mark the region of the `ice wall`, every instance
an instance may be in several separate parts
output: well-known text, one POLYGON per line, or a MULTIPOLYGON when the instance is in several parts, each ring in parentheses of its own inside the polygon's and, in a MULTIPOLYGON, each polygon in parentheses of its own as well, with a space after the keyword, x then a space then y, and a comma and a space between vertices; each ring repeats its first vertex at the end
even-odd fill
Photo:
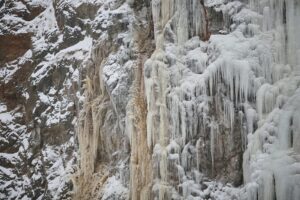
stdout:
MULTIPOLYGON (((251 88, 249 74, 250 68, 249 64, 235 58, 230 54, 227 59, 225 54, 226 49, 221 49, 225 53, 219 59, 212 58, 220 50, 217 45, 222 45, 222 36, 214 38, 209 45, 206 41, 210 34, 208 22, 209 8, 201 1, 152 1, 152 10, 156 48, 150 59, 146 62, 144 68, 145 90, 148 110, 147 119, 147 131, 148 147, 153 149, 154 196, 159 199, 196 198, 205 198, 205 194, 200 188, 203 176, 222 179, 232 182, 238 186, 241 181, 241 169, 237 166, 241 166, 242 142, 241 122, 235 110, 235 104, 247 101, 251 88), (224 98, 227 87, 231 96, 224 98), (216 86, 223 81, 223 91, 216 86)), ((229 48, 232 43, 224 43, 229 48)), ((231 37, 232 42, 236 39, 231 37)))
POLYGON ((254 1, 250 1, 250 8, 254 10, 262 15, 262 19, 258 21, 264 34, 272 36, 272 57, 268 58, 269 62, 267 67, 269 71, 264 84, 258 89, 256 98, 257 110, 259 118, 258 124, 258 128, 254 134, 248 135, 249 142, 248 147, 244 155, 244 178, 249 199, 299 199, 299 174, 298 144, 298 134, 299 130, 296 124, 299 123, 299 80, 299 48, 300 40, 296 36, 299 31, 298 21, 300 20, 300 5, 298 1, 270 1, 266 2, 254 1))
POLYGON ((115 179, 116 183, 127 187, 129 182, 128 171, 128 158, 130 154, 129 143, 129 139, 126 135, 125 130, 125 110, 129 98, 128 94, 133 81, 133 64, 130 59, 130 50, 124 47, 130 45, 132 35, 127 26, 130 21, 129 17, 132 15, 132 11, 128 5, 117 2, 108 1, 100 7, 99 12, 95 20, 96 25, 101 21, 101 33, 98 39, 94 40, 92 52, 89 59, 82 67, 85 72, 84 83, 84 97, 83 104, 78 123, 78 140, 80 153, 79 168, 76 174, 74 175, 75 199, 86 199, 113 198, 109 195, 114 195, 121 199, 127 198, 127 194, 120 189, 121 194, 111 194, 111 191, 103 191, 102 188, 109 188, 111 178, 115 179), (109 23, 111 21, 118 21, 113 24, 109 23), (122 20, 117 20, 120 16, 122 20))
POLYGON ((238 185, 241 184, 240 171, 243 162, 245 191, 240 193, 240 199, 283 199, 281 198, 298 199, 297 171, 298 162, 296 158, 298 146, 295 142, 298 131, 294 123, 297 118, 297 108, 300 104, 288 99, 296 99, 299 85, 299 61, 298 57, 300 40, 296 38, 299 28, 297 24, 299 17, 299 1, 249 1, 249 5, 238 1, 231 2, 203 1, 152 1, 153 20, 155 33, 156 49, 145 65, 145 84, 148 109, 147 122, 148 147, 154 147, 154 176, 157 180, 154 188, 158 190, 158 198, 174 198, 178 195, 187 198, 203 198, 201 191, 195 185, 200 184, 198 174, 202 174, 238 185), (223 25, 218 34, 210 35, 210 9, 223 13, 223 25), (290 169, 285 173, 280 169, 276 174, 271 166, 284 166, 290 169), (286 156, 289 164, 283 165, 277 154, 286 156), (289 185, 285 177, 294 177, 289 185), (241 157, 245 150, 243 161, 241 157), (294 191, 288 195, 289 191, 294 191))
POLYGON ((81 151, 81 176, 85 177, 84 186, 91 177, 99 185, 103 184, 99 176, 107 177, 104 165, 115 168, 120 164, 127 166, 127 170, 116 170, 114 174, 121 177, 123 185, 130 189, 129 199, 246 199, 250 200, 281 199, 299 199, 299 113, 299 48, 300 42, 297 37, 300 5, 297 0, 242 1, 210 0, 154 0, 152 1, 123 1, 112 3, 103 7, 101 19, 106 17, 114 23, 102 23, 115 28, 101 34, 96 45, 86 81, 86 97, 79 132, 79 143, 81 151), (123 20, 124 24, 113 26, 123 20))
POLYGON ((132 8, 137 12, 135 21, 133 23, 135 27, 133 30, 134 46, 133 44, 134 54, 136 59, 133 61, 134 79, 130 91, 130 99, 126 107, 126 133, 130 140, 130 146, 131 150, 130 155, 130 182, 129 186, 130 192, 129 199, 135 200, 144 199, 142 200, 152 199, 153 168, 152 167, 152 149, 148 147, 147 140, 147 106, 145 98, 144 78, 143 73, 143 67, 145 62, 151 54, 153 50, 152 47, 153 28, 149 22, 151 17, 150 2, 145 0, 142 5, 144 9, 143 11, 139 11, 139 9, 135 7, 132 8), (140 20, 145 23, 140 24, 140 20))
POLYGON ((146 59, 152 51, 152 38, 151 14, 148 1, 136 3, 135 1, 108 1, 103 3, 95 20, 103 26, 98 39, 94 41, 91 57, 84 67, 86 71, 86 76, 84 82, 84 104, 79 118, 78 135, 80 154, 79 170, 74 178, 75 188, 75 199, 151 199, 152 180, 151 155, 150 151, 147 147, 146 119, 147 111, 144 92, 143 66, 146 59), (118 184, 122 188, 112 188, 114 184, 118 184))

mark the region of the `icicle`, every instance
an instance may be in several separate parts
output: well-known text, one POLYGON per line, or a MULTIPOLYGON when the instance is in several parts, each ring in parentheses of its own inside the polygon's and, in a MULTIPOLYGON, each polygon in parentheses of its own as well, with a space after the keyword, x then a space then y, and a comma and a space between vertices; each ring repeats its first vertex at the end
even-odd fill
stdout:
POLYGON ((215 144, 214 146, 215 142, 215 136, 214 127, 211 127, 210 130, 210 144, 211 150, 210 148, 211 153, 212 165, 212 169, 214 169, 214 152, 215 144))
POLYGON ((291 129, 290 124, 291 126, 291 120, 292 116, 291 115, 292 113, 288 111, 282 113, 279 121, 278 130, 278 136, 280 148, 285 150, 291 147, 291 129))
POLYGON ((300 17, 299 1, 297 0, 286 0, 284 1, 285 3, 286 9, 284 14, 286 15, 286 24, 287 30, 286 28, 287 50, 287 62, 293 66, 296 71, 300 70, 299 56, 300 48, 300 39, 298 35, 299 35, 300 29, 299 25, 300 17))
POLYGON ((276 196, 274 184, 274 175, 272 171, 264 171, 263 178, 262 176, 263 182, 263 184, 261 186, 261 190, 258 191, 262 191, 262 195, 261 193, 262 198, 259 199, 269 200, 273 200, 276 199, 276 196))
POLYGON ((233 104, 234 103, 226 99, 223 101, 224 113, 224 118, 226 121, 226 123, 229 123, 230 127, 231 131, 232 130, 234 123, 235 113, 235 109, 233 104))
POLYGON ((181 163, 182 165, 185 170, 186 171, 190 171, 191 169, 191 164, 192 160, 191 160, 193 155, 191 154, 194 147, 189 144, 188 144, 186 145, 185 145, 182 151, 181 156, 181 163))
POLYGON ((272 17, 270 12, 270 8, 268 7, 264 7, 263 12, 263 31, 269 31, 272 27, 271 28, 272 22, 272 17))
POLYGON ((247 107, 245 108, 246 112, 246 117, 248 133, 253 133, 254 131, 254 125, 257 120, 257 115, 256 111, 252 108, 247 108, 247 107))
POLYGON ((260 120, 261 119, 263 118, 264 114, 266 114, 270 112, 275 106, 276 105, 276 101, 279 91, 277 87, 269 84, 263 84, 265 85, 261 86, 257 93, 257 107, 260 120))
POLYGON ((214 121, 212 121, 210 125, 210 150, 211 154, 212 166, 212 171, 214 171, 215 154, 215 143, 217 139, 216 136, 217 138, 217 132, 216 132, 218 127, 216 126, 218 126, 216 122, 214 121))
POLYGON ((160 0, 153 0, 152 3, 152 14, 154 27, 154 31, 155 39, 157 39, 157 35, 161 28, 160 19, 161 4, 160 0))
POLYGON ((174 14, 174 10, 172 9, 174 6, 174 0, 161 0, 161 6, 162 22, 162 23, 163 28, 170 19, 173 15, 174 14))
POLYGON ((250 199, 253 200, 259 200, 258 197, 258 185, 254 183, 250 184, 249 183, 246 187, 247 195, 247 199, 250 200, 250 199))
POLYGON ((202 142, 201 138, 199 138, 196 143, 196 152, 197 158, 196 162, 197 166, 196 166, 199 171, 200 163, 200 155, 201 145, 203 145, 202 142))
POLYGON ((185 170, 179 165, 177 165, 178 175, 179 179, 179 183, 182 183, 184 180, 185 174, 185 170))
POLYGON ((188 11, 186 5, 187 3, 184 1, 177 1, 177 11, 179 19, 178 20, 177 31, 176 29, 177 35, 177 40, 178 44, 182 44, 188 40, 188 11))
POLYGON ((294 151, 298 153, 300 153, 300 109, 298 105, 297 108, 298 109, 295 109, 292 121, 292 128, 293 132, 291 134, 293 135, 291 135, 293 139, 294 140, 291 140, 293 147, 294 151))

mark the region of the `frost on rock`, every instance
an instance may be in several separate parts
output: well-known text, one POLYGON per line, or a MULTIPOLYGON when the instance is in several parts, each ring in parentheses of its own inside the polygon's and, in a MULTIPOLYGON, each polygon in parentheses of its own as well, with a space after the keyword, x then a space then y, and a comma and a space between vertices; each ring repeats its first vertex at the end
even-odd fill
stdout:
POLYGON ((66 37, 71 37, 73 33, 59 30, 57 16, 60 12, 52 0, 42 1, 37 0, 31 1, 25 1, 5 1, 0 7, 0 41, 0 135, 0 170, 0 199, 70 199, 72 195, 72 175, 75 171, 78 155, 76 148, 76 138, 75 134, 76 112, 82 100, 80 93, 80 78, 82 73, 81 64, 88 60, 92 44, 92 39, 90 35, 69 42, 66 37))

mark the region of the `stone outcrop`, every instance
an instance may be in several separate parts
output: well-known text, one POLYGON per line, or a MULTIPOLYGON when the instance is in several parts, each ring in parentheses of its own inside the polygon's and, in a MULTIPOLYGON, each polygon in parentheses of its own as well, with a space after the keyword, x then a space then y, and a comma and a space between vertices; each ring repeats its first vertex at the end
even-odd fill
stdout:
POLYGON ((79 107, 78 92, 80 85, 78 68, 87 56, 91 47, 91 39, 81 38, 72 39, 70 32, 59 31, 55 18, 54 11, 59 8, 54 8, 51 1, 46 2, 14 1, 6 1, 0 12, 1 18, 0 23, 1 39, 0 50, 0 132, 1 166, 0 199, 22 199, 26 198, 33 199, 70 199, 72 195, 71 173, 73 173, 77 161, 74 120, 77 115, 79 107), (58 38, 66 38, 63 42, 58 38))
POLYGON ((2 65, 6 63, 14 60, 25 54, 29 49, 31 49, 32 44, 31 39, 31 33, 24 33, 26 34, 10 35, 0 35, 0 44, 1 42, 0 51, 0 57, 1 63, 2 65))

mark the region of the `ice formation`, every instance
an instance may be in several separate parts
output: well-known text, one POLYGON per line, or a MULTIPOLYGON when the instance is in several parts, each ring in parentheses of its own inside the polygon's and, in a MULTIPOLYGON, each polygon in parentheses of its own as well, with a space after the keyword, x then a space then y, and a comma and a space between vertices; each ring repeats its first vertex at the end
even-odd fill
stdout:
MULTIPOLYGON (((186 178, 178 177, 179 182, 183 188, 187 186, 193 188, 194 180, 188 180, 189 172, 197 171, 203 173, 201 169, 201 158, 197 152, 202 141, 200 127, 207 127, 209 131, 209 146, 211 165, 211 176, 215 176, 215 156, 227 150, 222 148, 221 127, 229 127, 229 137, 233 137, 236 125, 240 130, 243 150, 245 150, 243 164, 244 181, 246 193, 240 193, 240 199, 299 199, 299 189, 297 174, 299 164, 296 157, 298 149, 297 140, 299 131, 297 126, 298 116, 297 89, 299 85, 299 61, 298 57, 300 40, 295 37, 299 30, 299 3, 295 1, 249 1, 249 7, 239 7, 238 2, 231 2, 220 7, 224 15, 231 15, 235 26, 229 35, 212 35, 206 44, 192 37, 198 37, 205 41, 203 34, 210 35, 207 24, 207 11, 204 5, 212 2, 190 1, 155 1, 152 5, 156 44, 156 49, 145 65, 145 80, 146 96, 148 104, 148 119, 147 123, 148 147, 159 146, 160 170, 158 175, 160 194, 168 199, 175 194, 164 189, 167 181, 169 187, 173 187, 171 178, 167 179, 165 165, 172 166, 172 160, 177 157, 170 151, 165 155, 167 143, 179 145, 179 160, 175 164, 181 166, 175 174, 179 174, 182 168, 186 178), (211 116, 211 111, 214 107, 224 115, 211 116), (288 162, 280 160, 279 155, 285 156, 288 162), (189 61, 193 63, 196 68, 189 68, 189 61), (287 183, 287 177, 292 177, 291 183, 287 183), (192 145, 192 140, 197 140, 196 146, 192 145), (240 126, 236 121, 241 115, 240 126), (192 52, 199 53, 195 56, 191 57, 192 52), (291 169, 284 172, 283 167, 291 169), (188 59, 200 59, 192 62, 188 59)), ((183 190, 183 198, 191 198, 198 193, 183 190)), ((235 145, 229 141, 227 148, 235 145)))
MULTIPOLYGON (((137 61, 133 61, 134 77, 130 91, 130 99, 126 107, 125 133, 129 138, 131 150, 130 157, 130 199, 203 199, 213 195, 214 186, 207 183, 208 190, 200 189, 206 176, 225 182, 230 182, 237 186, 242 184, 242 172, 244 186, 237 192, 231 188, 229 195, 242 199, 300 199, 297 172, 300 168, 297 159, 299 131, 297 120, 299 120, 298 108, 299 64, 298 54, 300 42, 296 35, 299 31, 298 23, 300 6, 297 1, 272 0, 268 1, 251 0, 248 5, 235 1, 199 1, 153 0, 150 7, 146 2, 145 7, 151 10, 153 22, 155 48, 148 59, 137 57, 137 61), (220 13, 222 16, 218 33, 214 32, 214 22, 210 21, 220 13), (284 171, 285 166, 291 170, 284 171), (287 183, 288 178, 291 182, 287 183)), ((93 138, 88 140, 87 145, 91 145, 92 149, 100 149, 93 141, 108 137, 93 131, 93 138)), ((111 87, 107 79, 100 83, 100 91, 107 90, 102 86, 111 87)), ((95 153, 82 153, 96 159, 95 153)), ((220 193, 217 199, 227 198, 224 193, 220 193)), ((101 129, 101 125, 94 123, 93 129, 101 129)), ((146 42, 138 36, 134 36, 136 41, 146 42)), ((113 105, 114 111, 118 113, 117 108, 113 105)), ((101 70, 106 68, 99 68, 101 82, 101 70)), ((84 137, 90 133, 83 132, 84 137)), ((133 35, 139 35, 134 30, 133 35)), ((102 109, 96 107, 97 112, 102 109)))
MULTIPOLYGON (((73 199, 157 199, 161 200, 180 199, 296 200, 300 199, 300 43, 299 36, 300 0, 142 0, 57 0, 48 2, 49 6, 43 10, 41 16, 29 21, 25 28, 15 32, 29 31, 34 32, 33 47, 17 60, 0 69, 1 84, 10 82, 21 65, 48 48, 58 49, 65 47, 63 41, 69 39, 73 44, 56 52, 47 54, 31 73, 29 80, 32 86, 43 88, 34 95, 38 100, 33 112, 44 106, 46 110, 40 114, 46 127, 50 127, 71 119, 76 128, 76 137, 71 137, 60 148, 45 144, 39 159, 31 161, 36 168, 40 168, 42 161, 55 163, 45 171, 50 198, 58 198, 67 180, 72 179, 73 199), (39 84, 58 68, 68 74, 62 83, 52 82, 60 86, 46 89, 39 84), (65 164, 66 150, 76 145, 78 141, 78 161, 74 150, 71 160, 65 164), (59 32, 55 44, 48 45, 48 35, 47 28, 59 32), (72 168, 71 162, 78 162, 73 174, 67 177, 64 172, 72 168), (72 42, 74 38, 68 35, 70 30, 82 37, 81 41, 72 42), (70 107, 76 107, 77 115, 72 118, 69 111, 70 107), (64 27, 68 20, 77 15, 81 18, 74 23, 71 19, 68 26, 64 27), (74 96, 69 94, 72 88, 79 89, 74 96), (58 16, 58 8, 69 15, 58 16), (64 97, 66 93, 74 98, 74 102, 64 97)), ((4 160, 17 160, 29 147, 26 134, 27 128, 12 122, 22 115, 19 108, 11 111, 0 99, 0 125, 5 124, 5 134, 18 130, 24 144, 17 154, 0 153, 0 158, 4 160)), ((0 191, 5 191, 12 198, 18 198, 15 191, 5 185, 11 184, 15 176, 12 169, 0 166, 0 175, 9 181, 0 181, 0 191)), ((31 146, 40 146, 43 134, 40 120, 37 116, 30 130, 31 146)), ((39 170, 33 171, 31 181, 39 180, 42 175, 39 170)), ((10 22, 14 19, 4 15, 2 19, 10 22)), ((28 93, 23 93, 26 100, 31 98, 28 93)), ((25 9, 20 2, 14 6, 25 9)), ((22 183, 30 180, 25 177, 22 183)), ((0 141, 6 141, 1 135, 0 141)))

